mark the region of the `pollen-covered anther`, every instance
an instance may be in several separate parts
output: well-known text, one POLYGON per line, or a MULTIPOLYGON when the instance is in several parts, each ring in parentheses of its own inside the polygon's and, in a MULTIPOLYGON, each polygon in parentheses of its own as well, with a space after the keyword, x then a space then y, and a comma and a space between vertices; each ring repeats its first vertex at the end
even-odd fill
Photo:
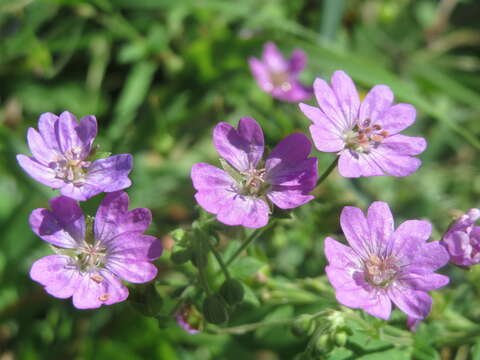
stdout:
POLYGON ((97 274, 95 274, 91 276, 91 279, 98 283, 100 283, 105 280, 104 279, 101 275, 97 274))
POLYGON ((98 301, 99 300, 103 302, 107 301, 109 299, 110 295, 111 294, 105 293, 107 294, 102 294, 102 295, 98 297, 98 301))

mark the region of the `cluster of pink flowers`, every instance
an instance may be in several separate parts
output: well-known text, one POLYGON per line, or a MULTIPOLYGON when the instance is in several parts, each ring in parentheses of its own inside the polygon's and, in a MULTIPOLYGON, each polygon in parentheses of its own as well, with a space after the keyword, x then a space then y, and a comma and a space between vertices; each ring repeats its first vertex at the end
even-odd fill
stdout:
MULTIPOLYGON (((36 261, 30 271, 32 279, 43 285, 48 293, 59 298, 73 298, 74 306, 81 309, 116 303, 126 299, 129 292, 121 280, 137 283, 149 282, 157 275, 157 269, 151 262, 161 256, 162 248, 157 238, 144 234, 151 221, 150 210, 141 208, 128 211, 129 201, 124 189, 131 185, 128 175, 132 168, 131 154, 123 154, 95 160, 93 142, 97 132, 97 123, 94 116, 83 117, 79 123, 72 114, 65 112, 58 116, 48 113, 39 118, 38 130, 28 129, 28 143, 33 157, 17 155, 18 163, 34 179, 54 189, 60 189, 62 195, 50 200, 50 209, 35 209, 30 216, 30 224, 34 232, 43 240, 51 244, 56 253, 36 261), (102 192, 107 192, 93 220, 84 216, 77 202, 86 200, 102 192)), ((440 241, 429 241, 432 225, 424 220, 407 220, 395 229, 393 217, 388 204, 378 201, 371 204, 366 215, 359 208, 346 206, 340 216, 340 224, 349 246, 344 245, 330 237, 325 238, 326 273, 340 303, 348 307, 359 308, 381 319, 389 319, 393 303, 408 316, 408 324, 413 330, 431 311, 432 299, 428 292, 448 285, 449 277, 434 272, 450 262, 462 267, 480 263, 480 227, 473 225, 480 216, 480 209, 472 209, 454 223, 440 241)), ((249 59, 251 70, 261 89, 275 98, 290 102, 306 101, 314 94, 319 107, 300 103, 300 110, 311 121, 310 134, 316 149, 337 154, 339 175, 350 178, 388 175, 402 177, 413 174, 422 164, 416 156, 423 152, 427 145, 424 138, 401 135, 402 131, 415 123, 416 110, 411 104, 393 104, 394 95, 387 85, 375 85, 362 101, 351 78, 343 71, 334 72, 330 84, 318 77, 311 88, 304 86, 298 78, 307 61, 305 53, 296 49, 289 60, 285 59, 273 43, 266 43, 262 59, 249 59)), ((197 163, 190 169, 196 200, 201 207, 226 225, 258 228, 266 226, 275 206, 281 209, 297 208, 314 199, 311 193, 318 181, 317 159, 309 156, 313 147, 308 137, 298 132, 284 138, 265 157, 265 143, 262 128, 254 118, 240 118, 237 128, 223 122, 216 125, 213 131, 213 142, 220 157, 221 169, 206 163, 197 163)), ((177 322, 192 334, 200 331, 189 322, 192 310, 189 304, 176 314, 177 322)))
POLYGON ((95 160, 92 145, 97 133, 97 123, 94 116, 86 116, 78 122, 72 113, 64 112, 59 116, 49 113, 41 114, 38 125, 39 131, 32 128, 28 130, 28 144, 33 156, 17 155, 18 163, 32 178, 54 189, 60 189, 62 195, 50 200, 51 210, 42 208, 33 210, 29 221, 33 232, 51 245, 56 254, 43 257, 34 263, 30 272, 31 278, 43 285, 48 293, 59 298, 73 298, 73 305, 79 309, 95 308, 123 301, 128 297, 128 290, 121 280, 137 283, 147 282, 155 278, 158 269, 150 262, 161 256, 162 249, 160 241, 155 237, 143 234, 151 223, 151 214, 148 209, 140 208, 128 211, 129 201, 128 196, 123 190, 131 185, 128 175, 132 168, 132 156, 128 153, 95 160), (107 192, 93 220, 85 217, 77 201, 88 199, 102 192, 107 192))

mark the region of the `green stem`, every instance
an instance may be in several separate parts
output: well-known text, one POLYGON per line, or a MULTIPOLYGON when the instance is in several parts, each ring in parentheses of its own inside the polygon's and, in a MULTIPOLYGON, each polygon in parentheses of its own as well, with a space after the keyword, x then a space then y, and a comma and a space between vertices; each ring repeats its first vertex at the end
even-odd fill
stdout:
POLYGON ((211 290, 204 272, 205 268, 206 267, 199 266, 198 269, 199 278, 201 286, 202 286, 207 294, 207 295, 211 295, 212 291, 211 290))
POLYGON ((330 165, 322 174, 317 182, 316 188, 313 191, 317 190, 318 186, 326 179, 335 168, 337 166, 339 158, 339 156, 337 156, 333 162, 330 165))
POLYGON ((272 227, 275 223, 277 219, 272 219, 269 224, 262 228, 255 230, 242 244, 232 256, 226 261, 225 265, 228 267, 250 244, 251 243, 267 230, 272 227))
POLYGON ((209 237, 207 235, 206 237, 206 241, 210 249, 214 255, 226 279, 230 279, 231 277, 228 270, 227 266, 224 262, 221 256, 221 255, 211 242, 209 237))

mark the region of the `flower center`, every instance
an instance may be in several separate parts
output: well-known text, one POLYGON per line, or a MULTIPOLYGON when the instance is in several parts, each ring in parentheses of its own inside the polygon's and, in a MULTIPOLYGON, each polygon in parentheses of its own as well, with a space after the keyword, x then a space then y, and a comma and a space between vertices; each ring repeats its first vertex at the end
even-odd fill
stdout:
POLYGON ((367 119, 363 122, 362 127, 356 126, 352 129, 344 133, 344 140, 346 144, 346 147, 358 152, 363 153, 367 153, 373 148, 377 147, 389 134, 386 130, 383 130, 381 126, 377 124, 370 126, 371 120, 367 119))
POLYGON ((242 195, 246 195, 257 196, 261 195, 266 189, 267 184, 265 179, 266 169, 250 169, 241 173, 242 178, 243 178, 241 182, 239 191, 242 195))
MULTIPOLYGON (((103 265, 106 254, 106 249, 99 244, 90 244, 85 242, 78 255, 78 264, 81 271, 86 271, 100 268, 103 265)), ((104 279, 98 279, 96 281, 100 282, 104 279)))
POLYGON ((291 82, 290 84, 289 74, 286 72, 270 72, 270 79, 272 83, 274 88, 279 88, 284 91, 289 91, 292 87, 291 82))
POLYGON ((82 148, 76 147, 65 152, 63 156, 59 156, 57 160, 50 163, 49 167, 55 171, 55 177, 74 184, 74 185, 79 186, 83 185, 86 173, 86 169, 90 166, 90 162, 84 161, 81 157, 82 148))
POLYGON ((364 263, 364 268, 365 280, 372 285, 378 287, 385 287, 389 285, 396 277, 399 271, 399 267, 398 260, 394 257, 390 256, 386 257, 380 257, 376 255, 371 255, 364 263))

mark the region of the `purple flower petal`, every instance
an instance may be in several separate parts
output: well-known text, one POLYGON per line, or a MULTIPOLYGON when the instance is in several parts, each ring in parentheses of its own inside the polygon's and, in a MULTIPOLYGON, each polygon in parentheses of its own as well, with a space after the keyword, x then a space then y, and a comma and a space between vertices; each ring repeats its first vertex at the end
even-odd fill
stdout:
POLYGON ((448 263, 450 258, 447 251, 445 249, 438 241, 434 241, 423 245, 413 254, 413 258, 409 267, 409 272, 421 274, 424 273, 432 272, 444 266, 448 263))
POLYGON ((325 255, 331 267, 337 267, 335 268, 345 269, 361 265, 357 254, 349 247, 344 245, 330 237, 326 237, 324 244, 325 255))
POLYGON ((415 253, 416 253, 418 248, 424 245, 431 235, 432 227, 429 222, 420 220, 407 220, 400 225, 394 232, 392 240, 394 244, 392 251, 393 254, 410 256, 415 253))
POLYGON ((128 194, 122 191, 106 194, 99 206, 95 217, 94 226, 94 230, 95 238, 102 242, 106 242, 114 237, 121 232, 120 227, 126 213, 128 212, 129 200, 128 194))
POLYGON ((86 309, 97 308, 103 305, 109 305, 123 301, 127 298, 129 293, 127 288, 120 282, 120 280, 109 272, 104 270, 101 270, 97 272, 87 273, 83 273, 77 288, 73 296, 73 305, 78 309, 86 309), (103 279, 100 281, 97 279, 103 279))
POLYGON ((55 114, 49 113, 43 113, 39 118, 38 127, 41 135, 45 143, 51 148, 57 151, 57 152, 61 152, 60 147, 58 136, 58 118, 55 114))
POLYGON ((108 247, 108 260, 112 259, 120 262, 125 261, 131 262, 134 261, 153 261, 160 257, 162 253, 162 246, 159 240, 153 236, 136 233, 131 233, 127 232, 119 235, 111 240, 106 244, 108 247))
POLYGON ((146 261, 142 261, 124 260, 118 261, 111 257, 108 262, 107 268, 113 273, 119 277, 123 279, 132 283, 142 283, 147 282, 153 280, 156 276, 158 271, 156 266, 146 261))
POLYGON ((427 144, 424 138, 420 137, 414 137, 399 134, 387 137, 382 143, 381 146, 389 149, 393 153, 401 155, 417 155, 423 152, 426 148, 427 144))
POLYGON ((359 113, 358 124, 364 124, 365 120, 369 119, 371 124, 376 124, 383 125, 382 116, 386 110, 390 107, 393 101, 394 96, 391 90, 388 86, 384 85, 376 85, 369 91, 362 103, 360 107, 359 113))
POLYGON ((70 257, 62 255, 50 255, 42 258, 33 263, 30 272, 30 277, 35 281, 43 285, 49 294, 58 298, 68 298, 72 296, 79 284, 80 280, 79 273, 72 261, 70 257))
POLYGON ((349 119, 346 119, 341 108, 339 104, 336 96, 334 92, 327 83, 324 79, 316 78, 313 86, 316 99, 321 110, 326 116, 332 122, 340 129, 349 129, 350 125, 349 119))
POLYGON ((341 71, 336 71, 332 76, 331 80, 332 88, 336 96, 338 103, 349 128, 353 128, 353 127, 357 120, 360 106, 360 101, 358 93, 354 84, 352 80, 345 72, 341 71))
POLYGON ((61 152, 64 153, 71 150, 71 149, 78 148, 82 149, 83 147, 81 142, 78 136, 76 131, 78 124, 76 117, 72 113, 65 111, 60 114, 58 121, 58 129, 57 127, 59 143, 61 152))
POLYGON ((281 185, 299 185, 304 184, 306 178, 314 178, 316 181, 316 169, 317 161, 313 158, 307 159, 311 149, 311 143, 305 135, 297 133, 293 133, 285 138, 271 151, 266 160, 265 167, 267 171, 267 180, 270 184, 281 185))
POLYGON ((347 206, 342 209, 340 220, 341 227, 348 242, 353 249, 359 254, 365 257, 369 252, 371 246, 369 242, 370 234, 367 221, 363 213, 359 208, 347 206))
POLYGON ((390 288, 388 293, 391 300, 405 313, 409 316, 414 318, 421 319, 425 318, 429 313, 431 309, 432 301, 431 297, 427 293, 423 291, 419 291, 404 287, 401 288, 397 287, 390 288))
POLYGON ((35 159, 36 160, 43 165, 48 167, 49 163, 54 160, 55 160, 58 155, 56 151, 51 148, 48 144, 46 144, 42 136, 33 128, 29 128, 27 134, 27 140, 29 148, 35 159))
POLYGON ((81 185, 76 185, 73 183, 66 183, 61 189, 61 194, 64 196, 80 201, 85 201, 99 194, 103 191, 101 187, 86 183, 81 185))
POLYGON ((391 136, 398 133, 412 125, 414 123, 416 115, 416 110, 412 105, 408 104, 397 104, 392 106, 385 111, 382 116, 382 128, 387 131, 391 136))
POLYGON ((365 311, 371 315, 382 319, 387 320, 389 319, 391 312, 391 303, 390 299, 386 296, 382 294, 379 294, 376 299, 377 301, 373 304, 370 306, 365 307, 364 310, 365 311))
POLYGON ((292 102, 297 102, 306 101, 310 99, 314 91, 310 88, 303 86, 298 80, 290 78, 288 82, 287 90, 281 87, 274 87, 271 93, 272 96, 279 99, 283 101, 292 102))
POLYGON ((368 226, 370 230, 370 241, 373 247, 378 250, 383 249, 384 252, 389 252, 391 244, 390 238, 394 231, 394 225, 393 216, 387 203, 379 201, 376 201, 371 204, 368 210, 367 219, 368 226))
POLYGON ((297 75, 303 70, 305 66, 307 61, 305 52, 299 49, 297 49, 292 52, 292 55, 288 62, 288 67, 289 73, 293 75, 297 75))
POLYGON ((421 164, 421 160, 407 155, 403 155, 385 146, 380 146, 376 149, 372 150, 369 156, 369 160, 376 163, 383 171, 386 174, 398 177, 408 176, 415 172, 419 168, 421 164))
POLYGON ((91 150, 91 147, 95 138, 97 134, 97 122, 95 116, 91 115, 80 118, 80 123, 76 130, 76 132, 80 140, 83 151, 81 155, 82 158, 86 158, 89 154, 91 150))
POLYGON ((240 119, 237 130, 227 123, 218 123, 214 130, 213 140, 217 151, 220 156, 226 160, 239 171, 246 171, 252 167, 255 168, 263 155, 264 145, 263 131, 257 122, 252 118, 245 117, 240 119))
POLYGON ((56 178, 55 171, 44 165, 40 163, 33 158, 20 154, 19 153, 16 157, 17 160, 22 169, 34 179, 39 182, 54 189, 58 189, 64 185, 64 181, 56 178))
POLYGON ((287 186, 282 186, 276 185, 271 188, 267 194, 268 199, 281 209, 290 209, 295 208, 304 204, 314 199, 314 196, 308 194, 311 189, 306 189, 301 187, 287 186))
POLYGON ((128 175, 132 169, 132 156, 129 154, 122 154, 116 155, 107 158, 94 161, 88 169, 88 172, 85 181, 89 185, 100 188, 105 192, 112 192, 124 189, 130 186, 131 182, 128 175))
POLYGON ((242 195, 236 195, 226 199, 219 211, 216 218, 221 222, 233 226, 240 225, 251 228, 259 228, 265 226, 268 222, 269 207, 264 200, 242 195))
POLYGON ((359 153, 349 149, 346 149, 340 153, 338 168, 339 172, 343 177, 352 178, 356 178, 362 176, 381 176, 385 174, 384 172, 374 157, 370 156, 367 154, 359 153))
POLYGON ((342 137, 330 129, 327 124, 316 124, 309 127, 315 146, 319 151, 326 152, 337 152, 341 151, 344 147, 345 143, 342 137))
POLYGON ((199 163, 192 166, 191 175, 194 188, 198 191, 195 195, 197 202, 207 211, 214 214, 217 214, 226 199, 234 196, 233 188, 235 181, 224 171, 206 163, 199 163))
POLYGON ((275 44, 271 42, 265 43, 262 60, 271 71, 278 72, 284 72, 288 70, 289 65, 280 52, 275 44))
POLYGON ((270 73, 266 65, 259 60, 255 58, 249 58, 249 64, 250 68, 258 84, 263 91, 267 92, 271 92, 274 87, 270 77, 270 73))
POLYGON ((411 273, 400 279, 404 287, 424 291, 428 291, 435 290, 444 286, 446 286, 449 282, 449 278, 444 275, 434 273, 422 274, 417 274, 411 273))

